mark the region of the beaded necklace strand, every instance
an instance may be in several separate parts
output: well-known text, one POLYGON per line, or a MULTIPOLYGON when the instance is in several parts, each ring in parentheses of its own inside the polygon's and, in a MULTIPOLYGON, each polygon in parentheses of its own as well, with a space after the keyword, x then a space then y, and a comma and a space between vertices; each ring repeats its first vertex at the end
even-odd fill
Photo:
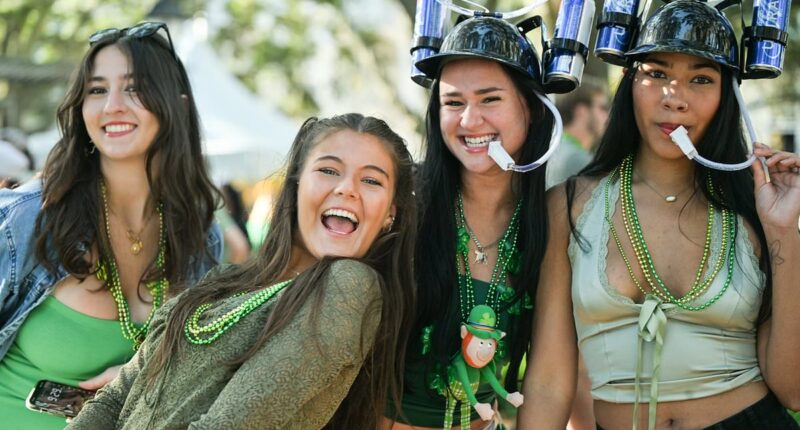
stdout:
MULTIPOLYGON (((522 199, 519 200, 508 226, 499 242, 497 259, 493 268, 486 297, 486 304, 493 308, 497 313, 497 321, 499 325, 500 312, 497 312, 499 297, 497 293, 499 284, 504 283, 508 273, 516 273, 519 269, 519 252, 516 246, 519 232, 519 215, 522 205, 522 199)), ((463 206, 463 198, 459 191, 457 198, 458 211, 456 215, 457 235, 458 239, 456 255, 456 269, 458 273, 462 265, 464 269, 464 276, 458 276, 460 307, 461 316, 463 321, 467 321, 469 313, 475 306, 475 293, 469 263, 469 246, 470 237, 467 227, 463 206)))
MULTIPOLYGON (((630 276, 639 290, 646 295, 653 293, 663 302, 675 304, 685 310, 694 311, 703 310, 717 301, 727 289, 732 279, 735 251, 735 238, 736 230, 735 215, 727 209, 722 208, 722 237, 721 250, 709 276, 701 282, 703 274, 710 252, 715 210, 712 204, 708 204, 708 215, 706 235, 703 254, 692 286, 686 294, 679 298, 672 294, 657 273, 643 234, 634 203, 632 190, 633 158, 629 155, 611 174, 605 185, 605 219, 630 276), (641 269, 650 288, 650 292, 646 291, 636 277, 610 216, 610 205, 609 190, 611 182, 618 176, 620 182, 620 189, 623 223, 641 269), (726 280, 718 293, 701 305, 697 306, 689 304, 705 293, 721 270, 727 260, 728 264, 726 280)), ((714 190, 709 177, 708 182, 709 189, 714 190)))
MULTIPOLYGON (((147 283, 146 287, 150 292, 153 299, 153 306, 145 322, 138 328, 132 321, 128 303, 123 293, 116 261, 110 246, 111 235, 110 231, 109 212, 105 182, 101 178, 100 183, 101 194, 103 201, 104 219, 106 234, 109 241, 109 255, 104 255, 98 260, 95 273, 97 279, 108 284, 111 293, 116 305, 123 337, 132 341, 134 351, 138 349, 147 334, 150 323, 157 309, 163 304, 169 284, 168 280, 163 277, 147 283)), ((164 268, 165 262, 166 245, 165 231, 163 221, 163 207, 159 203, 157 210, 159 221, 159 247, 155 267, 160 271, 164 268)))
MULTIPOLYGON (((184 329, 185 336, 190 343, 197 345, 206 345, 215 341, 244 317, 265 303, 291 283, 294 279, 290 279, 268 287, 260 291, 233 309, 223 315, 204 325, 200 325, 199 321, 202 315, 212 304, 208 303, 199 306, 186 321, 184 329)), ((241 293, 234 296, 240 296, 245 293, 241 293)))

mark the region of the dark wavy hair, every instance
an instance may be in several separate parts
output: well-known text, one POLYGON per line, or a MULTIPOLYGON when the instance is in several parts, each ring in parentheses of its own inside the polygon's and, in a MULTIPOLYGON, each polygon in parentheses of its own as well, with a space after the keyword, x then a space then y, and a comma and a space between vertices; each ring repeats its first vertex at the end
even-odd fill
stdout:
MULTIPOLYGON (((418 318, 413 335, 418 337, 423 327, 433 324, 435 328, 431 340, 431 352, 426 357, 426 376, 432 371, 444 372, 453 356, 460 349, 459 327, 462 322, 459 310, 456 258, 456 197, 461 186, 460 173, 462 166, 443 141, 440 125, 439 79, 434 82, 427 111, 425 160, 419 170, 418 205, 420 216, 419 239, 415 259, 415 266, 419 299, 417 305, 418 318)), ((520 214, 520 226, 518 244, 522 262, 519 274, 510 276, 510 285, 515 291, 515 299, 522 299, 526 292, 532 300, 536 295, 540 266, 547 244, 547 212, 545 198, 545 166, 531 172, 512 174, 512 189, 514 194, 524 199, 520 214)), ((535 93, 537 86, 532 80, 518 72, 501 64, 519 93, 525 98, 531 114, 526 137, 518 163, 525 164, 533 162, 547 151, 555 121, 535 93)), ((521 315, 511 320, 505 341, 509 348, 510 365, 505 384, 509 392, 517 391, 519 368, 530 341, 532 312, 524 309, 521 315)))
MULTIPOLYGON (((769 317, 771 307, 772 275, 766 237, 755 207, 754 178, 750 169, 729 172, 714 170, 696 163, 695 182, 707 200, 716 207, 728 209, 741 216, 754 228, 762 250, 759 264, 761 269, 766 275, 766 287, 759 316, 760 323, 769 317), (715 188, 714 192, 707 187, 709 176, 715 188)), ((641 142, 641 136, 635 122, 633 100, 633 86, 639 63, 636 63, 624 73, 614 98, 609 116, 608 126, 601 140, 594 158, 577 176, 600 177, 607 175, 629 155, 638 153, 641 142)), ((721 66, 721 97, 719 106, 704 135, 696 145, 699 154, 706 158, 725 163, 737 163, 748 159, 748 150, 740 119, 740 109, 734 94, 730 88, 735 77, 729 68, 721 66)), ((567 208, 571 215, 575 196, 575 176, 566 182, 567 208)), ((570 216, 570 225, 573 235, 584 250, 590 245, 583 240, 575 229, 574 219, 570 216)), ((748 234, 738 230, 736 234, 748 234)))
MULTIPOLYGON (((354 113, 325 119, 310 118, 301 126, 290 151, 285 180, 269 223, 270 229, 258 256, 254 259, 211 276, 181 296, 170 315, 164 337, 153 357, 153 370, 148 373, 148 381, 152 384, 167 365, 169 358, 185 345, 183 328, 186 321, 198 306, 238 294, 255 291, 277 282, 289 266, 293 245, 299 239, 297 211, 298 182, 308 155, 319 142, 337 131, 350 130, 378 138, 390 153, 395 167, 396 182, 393 202, 397 208, 392 230, 378 237, 361 260, 380 273, 382 302, 380 326, 366 360, 350 390, 327 427, 332 429, 375 428, 382 414, 388 391, 397 400, 402 386, 403 359, 408 333, 413 322, 413 308, 415 293, 413 274, 409 266, 415 247, 416 219, 413 191, 412 159, 403 140, 384 121, 354 113)), ((315 308, 319 308, 325 277, 336 258, 325 257, 297 277, 291 286, 280 297, 266 323, 261 336, 232 366, 241 364, 258 352, 271 337, 283 330, 309 300, 315 308)))
POLYGON ((174 57, 166 41, 159 34, 141 38, 127 36, 104 40, 91 46, 73 76, 65 98, 56 114, 61 137, 49 154, 43 170, 43 205, 36 222, 36 257, 52 272, 60 263, 71 274, 83 278, 90 274, 93 265, 84 257, 92 245, 96 245, 102 255, 112 255, 101 216, 102 204, 99 192, 99 181, 101 177, 99 153, 89 151, 93 147, 82 114, 82 107, 97 54, 106 47, 115 46, 127 56, 142 105, 158 119, 159 129, 146 154, 146 172, 151 191, 149 204, 163 203, 163 221, 166 231, 166 264, 162 271, 158 271, 153 261, 141 278, 144 282, 164 275, 173 287, 192 277, 201 258, 213 260, 206 244, 219 194, 210 180, 201 151, 199 118, 186 71, 181 61, 174 57))

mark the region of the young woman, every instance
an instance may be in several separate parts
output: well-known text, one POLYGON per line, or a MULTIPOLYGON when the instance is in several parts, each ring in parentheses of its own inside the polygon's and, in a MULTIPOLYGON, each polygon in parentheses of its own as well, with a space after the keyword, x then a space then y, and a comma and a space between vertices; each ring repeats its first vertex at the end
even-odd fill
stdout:
MULTIPOLYGON (((389 407, 382 428, 403 429, 442 428, 446 418, 457 424, 462 422, 461 408, 448 405, 453 381, 449 381, 447 369, 460 347, 459 328, 476 305, 489 305, 497 315, 498 328, 506 333, 496 353, 495 364, 498 369, 510 363, 504 390, 512 393, 516 390, 518 371, 530 339, 531 302, 536 289, 540 261, 546 245, 546 212, 544 204, 544 168, 521 174, 502 170, 487 154, 489 141, 499 141, 518 164, 532 163, 547 150, 554 121, 536 94, 543 94, 539 84, 539 66, 535 51, 514 26, 500 19, 483 17, 464 20, 446 37, 439 54, 418 64, 419 68, 435 80, 428 109, 426 157, 419 173, 420 238, 415 259, 419 289, 418 314, 407 357, 402 408, 389 407)), ((476 398, 481 404, 495 405, 497 395, 487 380, 477 390, 476 398)), ((493 428, 498 422, 496 414, 492 420, 483 420, 469 404, 471 429, 493 428)))
POLYGON ((413 252, 416 219, 412 191, 411 158, 402 140, 382 121, 354 113, 327 119, 310 119, 301 127, 291 150, 285 185, 278 198, 266 241, 257 259, 214 273, 167 305, 154 317, 153 330, 133 360, 122 368, 120 377, 101 390, 70 426, 75 429, 129 428, 314 429, 325 427, 339 429, 374 428, 383 408, 386 390, 397 394, 400 364, 414 296, 412 271, 407 267, 413 252))
POLYGON ((222 256, 219 230, 211 224, 217 196, 202 159, 198 117, 186 72, 169 41, 156 33, 168 30, 162 23, 144 23, 128 29, 110 29, 93 34, 90 45, 57 115, 62 137, 49 155, 42 176, 14 190, 0 190, 0 346, 0 415, 11 428, 63 428, 65 419, 26 410, 25 399, 38 380, 46 379, 95 390, 114 377, 120 365, 130 359, 148 331, 153 312, 182 285, 198 280, 222 256))
POLYGON ((624 75, 614 101, 609 126, 595 158, 576 180, 554 190, 549 196, 551 242, 545 258, 537 302, 533 342, 525 385, 526 402, 519 416, 520 429, 564 429, 575 387, 575 372, 578 349, 587 365, 598 428, 720 429, 797 429, 781 405, 797 408, 800 397, 800 371, 795 363, 800 351, 797 287, 800 269, 800 238, 796 225, 800 210, 800 159, 794 154, 777 152, 757 143, 754 155, 765 157, 771 183, 758 160, 751 170, 728 172, 709 169, 687 158, 669 135, 682 126, 701 156, 722 163, 739 163, 748 157, 733 85, 739 75, 736 38, 726 17, 703 2, 679 0, 663 6, 646 22, 634 50, 627 53, 633 64, 624 75))

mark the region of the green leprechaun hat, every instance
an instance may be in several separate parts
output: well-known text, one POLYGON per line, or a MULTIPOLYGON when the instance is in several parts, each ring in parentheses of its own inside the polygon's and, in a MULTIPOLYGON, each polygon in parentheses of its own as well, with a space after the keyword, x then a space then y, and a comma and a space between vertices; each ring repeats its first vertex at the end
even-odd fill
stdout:
POLYGON ((497 319, 494 310, 490 307, 486 305, 477 305, 471 311, 466 326, 467 330, 474 335, 482 339, 491 339, 499 340, 503 337, 504 333, 496 328, 497 319))

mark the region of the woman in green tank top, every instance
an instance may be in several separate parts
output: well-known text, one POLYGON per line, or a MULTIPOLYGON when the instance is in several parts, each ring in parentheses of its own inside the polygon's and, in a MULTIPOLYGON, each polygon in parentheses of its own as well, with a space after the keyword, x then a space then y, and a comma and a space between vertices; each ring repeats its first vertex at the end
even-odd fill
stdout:
POLYGON ((162 23, 143 23, 128 29, 108 29, 95 33, 57 114, 61 137, 50 153, 41 176, 13 190, 0 190, 0 316, 0 428, 64 428, 64 418, 44 416, 25 408, 26 397, 40 379, 96 390, 115 377, 121 365, 131 357, 147 334, 154 311, 183 285, 195 282, 222 256, 219 234, 211 222, 217 194, 204 167, 197 112, 186 71, 175 53, 167 27, 162 23))

